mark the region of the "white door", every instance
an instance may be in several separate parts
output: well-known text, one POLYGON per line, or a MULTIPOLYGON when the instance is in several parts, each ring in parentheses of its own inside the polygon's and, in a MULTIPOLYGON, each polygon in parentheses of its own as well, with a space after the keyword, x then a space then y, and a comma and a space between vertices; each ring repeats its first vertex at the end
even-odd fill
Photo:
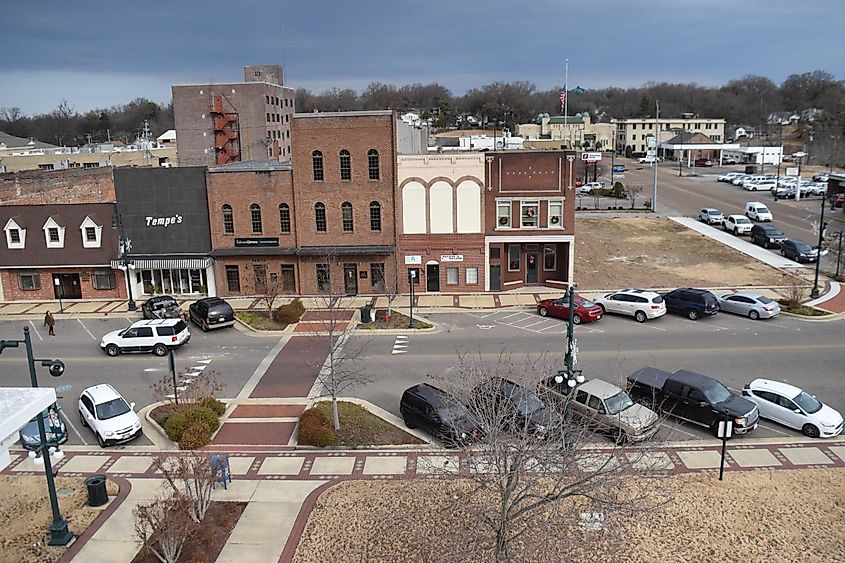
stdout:
POLYGON ((806 421, 806 417, 799 407, 790 399, 780 396, 779 400, 782 418, 785 425, 798 429, 802 428, 806 421))
POLYGON ((626 303, 622 301, 626 296, 622 294, 613 294, 607 301, 607 310, 618 313, 627 313, 626 303))

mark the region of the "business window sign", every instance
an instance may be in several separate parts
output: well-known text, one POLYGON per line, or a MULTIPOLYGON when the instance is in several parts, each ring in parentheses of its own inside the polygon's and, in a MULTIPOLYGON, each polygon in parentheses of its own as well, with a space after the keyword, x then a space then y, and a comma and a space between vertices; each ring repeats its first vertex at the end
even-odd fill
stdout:
POLYGON ((235 247, 244 248, 250 248, 279 247, 279 237, 250 237, 248 238, 235 238, 234 241, 235 247))
POLYGON ((404 260, 406 265, 420 265, 422 262, 422 255, 405 255, 404 260))
POLYGON ((441 255, 441 261, 444 262, 463 262, 464 258, 463 255, 441 255))

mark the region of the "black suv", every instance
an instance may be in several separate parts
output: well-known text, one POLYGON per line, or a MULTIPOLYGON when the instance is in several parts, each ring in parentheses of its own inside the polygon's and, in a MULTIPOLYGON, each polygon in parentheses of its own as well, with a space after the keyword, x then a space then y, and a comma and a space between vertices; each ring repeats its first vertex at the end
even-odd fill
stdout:
POLYGON ((712 316, 717 314, 719 310, 718 302, 714 294, 706 290, 690 288, 679 288, 662 295, 668 311, 685 315, 691 320, 696 320, 704 316, 712 316))
POLYGON ((173 297, 166 295, 152 297, 142 304, 142 312, 144 319, 171 318, 182 318, 182 312, 177 302, 173 297))
POLYGON ((409 388, 403 393, 400 403, 400 411, 407 428, 420 428, 434 435, 443 441, 448 446, 456 446, 470 442, 480 437, 480 430, 468 410, 460 401, 445 391, 431 385, 423 383, 409 388))
POLYGON ((780 248, 782 243, 788 238, 782 232, 772 225, 755 224, 750 231, 750 238, 752 243, 759 245, 765 248, 780 248))
POLYGON ((219 298, 213 297, 198 300, 189 306, 189 314, 191 321, 198 325, 204 331, 211 329, 233 326, 235 322, 233 309, 227 302, 219 298))

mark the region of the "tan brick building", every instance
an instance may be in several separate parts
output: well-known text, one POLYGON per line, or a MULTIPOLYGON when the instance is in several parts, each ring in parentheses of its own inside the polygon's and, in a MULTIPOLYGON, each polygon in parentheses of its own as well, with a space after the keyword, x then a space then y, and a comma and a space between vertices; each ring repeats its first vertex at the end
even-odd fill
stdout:
POLYGON ((276 65, 244 66, 244 82, 216 84, 174 85, 172 89, 178 155, 180 166, 215 166, 237 161, 266 160, 289 161, 291 153, 291 137, 290 124, 294 111, 294 89, 284 86, 283 67, 276 65))
POLYGON ((529 285, 542 285, 565 288, 572 281, 575 216, 574 162, 576 154, 571 151, 509 152, 487 153, 485 157, 485 199, 484 214, 485 236, 484 244, 488 274, 484 289, 494 291, 513 289, 529 285))

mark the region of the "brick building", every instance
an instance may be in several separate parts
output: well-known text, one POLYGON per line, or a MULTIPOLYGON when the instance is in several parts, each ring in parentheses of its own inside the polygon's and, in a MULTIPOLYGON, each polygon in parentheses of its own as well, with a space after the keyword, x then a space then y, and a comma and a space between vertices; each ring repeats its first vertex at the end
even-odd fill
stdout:
POLYGON ((218 296, 257 295, 256 279, 279 280, 282 294, 300 294, 297 251, 294 233, 298 227, 295 213, 292 167, 290 163, 252 161, 210 168, 207 175, 209 219, 211 227, 211 254, 215 260, 215 273, 218 296))
POLYGON ((0 222, 3 226, 3 239, 0 243, 0 300, 31 300, 124 298, 126 294, 123 272, 112 270, 110 262, 118 253, 118 235, 111 227, 112 219, 116 214, 115 203, 81 203, 60 205, 53 204, 15 205, 0 205, 0 222))
POLYGON ((0 174, 0 205, 27 205, 77 203, 103 203, 115 201, 115 188, 113 174, 113 169, 109 168, 75 169, 48 171, 35 170, 0 174))
POLYGON ((485 238, 484 242, 488 275, 484 290, 496 291, 513 289, 528 285, 542 285, 565 288, 572 281, 574 232, 575 226, 574 152, 552 151, 521 151, 515 152, 487 153, 485 157, 485 201, 484 212, 485 238))
POLYGON ((406 279, 414 279, 415 291, 435 292, 448 291, 481 291, 485 289, 486 271, 485 264, 483 196, 485 153, 456 153, 447 155, 400 155, 397 160, 397 197, 401 211, 397 219, 399 263, 409 272, 413 270, 413 278, 402 276, 400 289, 407 291, 406 279))
POLYGON ((395 200, 397 119, 393 111, 365 111, 328 113, 296 114, 292 120, 293 148, 293 178, 296 224, 295 232, 300 274, 300 293, 309 294, 325 292, 330 286, 337 292, 369 294, 387 292, 395 286, 396 258, 396 204, 395 200))
POLYGON ((181 166, 216 166, 239 161, 262 160, 290 160, 292 146, 290 124, 294 111, 294 89, 284 86, 283 71, 280 65, 254 65, 244 67, 244 81, 236 83, 183 85, 173 85, 172 90, 175 125, 178 142, 178 158, 181 166))

